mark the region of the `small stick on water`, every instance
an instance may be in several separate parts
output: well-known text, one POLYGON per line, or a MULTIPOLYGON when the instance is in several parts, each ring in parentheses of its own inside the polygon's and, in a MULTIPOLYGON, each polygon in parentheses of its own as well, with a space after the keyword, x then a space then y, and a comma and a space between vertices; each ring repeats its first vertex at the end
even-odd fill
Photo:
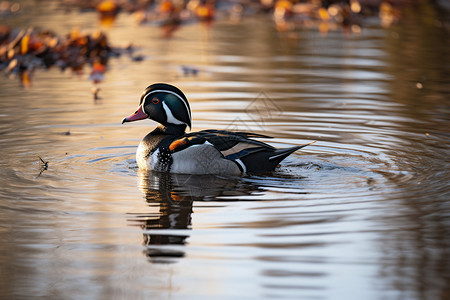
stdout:
POLYGON ((38 157, 41 163, 40 166, 40 172, 38 176, 39 177, 44 171, 48 169, 48 163, 49 163, 48 161, 44 161, 39 155, 38 157))

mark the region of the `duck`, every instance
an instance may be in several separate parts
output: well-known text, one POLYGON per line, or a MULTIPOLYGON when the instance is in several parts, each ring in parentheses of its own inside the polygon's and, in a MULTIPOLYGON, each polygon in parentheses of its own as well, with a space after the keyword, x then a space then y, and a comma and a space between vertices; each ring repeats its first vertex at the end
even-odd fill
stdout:
POLYGON ((136 111, 122 120, 122 124, 146 119, 150 119, 158 123, 157 127, 143 138, 136 151, 136 161, 139 169, 178 174, 207 175, 235 175, 254 174, 274 171, 281 161, 294 152, 308 145, 301 145, 285 148, 276 148, 264 142, 256 140, 260 138, 267 139, 272 137, 261 134, 249 132, 212 129, 186 133, 187 126, 191 129, 192 119, 190 106, 186 96, 178 87, 165 83, 155 83, 147 87, 141 95, 139 105, 136 111))

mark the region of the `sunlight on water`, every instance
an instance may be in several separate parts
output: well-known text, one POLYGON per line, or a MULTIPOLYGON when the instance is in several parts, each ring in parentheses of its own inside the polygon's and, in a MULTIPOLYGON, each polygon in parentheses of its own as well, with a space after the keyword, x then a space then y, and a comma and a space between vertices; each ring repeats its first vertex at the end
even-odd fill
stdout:
MULTIPOLYGON (((80 75, 54 69, 35 71, 29 90, 21 87, 18 79, 3 78, 0 82, 0 144, 1 148, 0 233, 1 295, 10 299, 31 297, 100 299, 125 298, 186 299, 300 299, 447 299, 449 294, 450 267, 448 262, 449 236, 449 100, 448 31, 422 20, 417 12, 409 12, 405 22, 389 28, 371 24, 359 36, 336 31, 324 36, 314 30, 298 30, 295 39, 276 31, 266 17, 251 17, 239 23, 218 20, 208 26, 201 23, 182 26, 169 38, 163 38, 159 27, 136 24, 131 16, 121 13, 114 26, 106 30, 111 43, 124 48, 130 42, 144 55, 143 61, 133 61, 124 55, 110 60, 96 101, 93 97, 88 71, 80 75), (170 82, 183 90, 191 103, 194 131, 212 128, 251 131, 274 137, 262 140, 278 147, 317 142, 289 156, 274 173, 237 177, 171 175, 138 171, 134 153, 140 140, 157 124, 150 120, 121 125, 121 119, 136 110, 142 90, 153 82, 170 82), (440 56, 428 55, 433 50, 440 56)), ((77 26, 89 32, 97 29, 95 13, 64 12, 56 7, 56 11, 35 11, 30 19, 20 15, 5 20, 14 26, 41 26, 64 34, 77 26)))

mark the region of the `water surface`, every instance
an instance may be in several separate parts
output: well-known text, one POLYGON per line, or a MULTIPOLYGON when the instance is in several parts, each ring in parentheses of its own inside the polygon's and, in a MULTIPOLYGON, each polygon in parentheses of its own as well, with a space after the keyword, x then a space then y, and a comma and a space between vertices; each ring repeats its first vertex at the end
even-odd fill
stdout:
MULTIPOLYGON (((7 298, 103 299, 120 298, 191 299, 432 299, 448 299, 450 282, 450 201, 450 132, 448 128, 450 108, 449 34, 444 22, 429 21, 438 17, 434 6, 425 11, 408 11, 401 23, 385 29, 373 20, 358 35, 335 31, 324 36, 314 30, 298 30, 291 34, 277 32, 268 16, 249 17, 238 23, 220 19, 211 24, 192 24, 179 28, 171 38, 163 38, 160 28, 149 25, 139 26, 127 14, 120 14, 113 27, 106 29, 111 43, 123 46, 130 42, 139 46, 145 60, 133 63, 127 56, 110 60, 97 102, 93 99, 87 70, 80 76, 54 69, 35 71, 31 88, 25 91, 17 80, 3 77, 0 83, 0 184, 0 296, 7 298), (141 91, 149 84, 163 81, 181 87, 191 102, 194 131, 210 128, 248 130, 275 137, 267 142, 280 147, 317 141, 286 159, 274 173, 255 176, 227 177, 166 175, 138 171, 134 156, 139 140, 156 125, 151 120, 121 125, 121 119, 136 109, 141 91), (198 75, 184 76, 181 66, 197 68, 198 75), (49 164, 44 171, 38 156, 49 164)), ((56 4, 54 10, 33 10, 2 20, 13 26, 41 26, 65 34, 76 25, 88 31, 98 30, 95 13, 63 12, 56 4)))

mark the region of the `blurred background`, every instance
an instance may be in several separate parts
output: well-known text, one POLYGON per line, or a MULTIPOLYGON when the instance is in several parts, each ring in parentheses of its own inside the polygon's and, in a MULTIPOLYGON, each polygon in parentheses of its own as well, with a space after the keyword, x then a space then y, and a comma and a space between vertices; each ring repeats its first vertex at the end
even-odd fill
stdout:
POLYGON ((23 1, 0 1, 0 298, 9 299, 148 299, 450 299, 450 127, 450 2, 442 0, 224 0, 23 1), (278 147, 316 142, 287 158, 274 173, 239 177, 189 176, 139 172, 134 155, 140 140, 157 124, 149 120, 121 125, 122 118, 135 111, 142 91, 154 82, 166 82, 181 88, 191 103, 194 131, 206 129, 247 130, 274 137, 263 141, 278 147))

